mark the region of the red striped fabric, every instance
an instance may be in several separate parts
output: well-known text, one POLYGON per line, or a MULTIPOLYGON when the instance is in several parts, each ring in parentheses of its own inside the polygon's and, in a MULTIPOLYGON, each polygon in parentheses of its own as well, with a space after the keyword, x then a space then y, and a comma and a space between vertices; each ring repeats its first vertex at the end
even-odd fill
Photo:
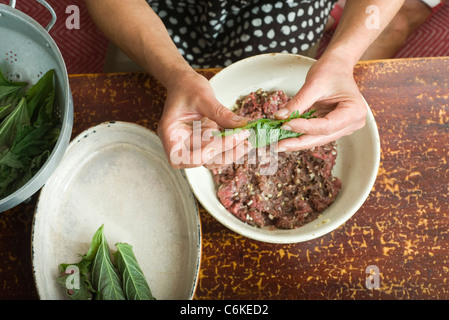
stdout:
MULTIPOLYGON (((437 11, 407 39, 407 41, 400 51, 393 58, 404 58, 427 57, 449 56, 449 1, 437 11)), ((328 34, 324 35, 317 53, 317 57, 319 57, 325 49, 331 38, 332 34, 328 34)))
MULTIPOLYGON (((79 0, 46 0, 54 9, 58 18, 56 23, 50 32, 61 51, 70 74, 83 73, 94 73, 102 71, 106 50, 109 42, 100 32, 91 19, 83 1, 79 0), (69 5, 76 5, 80 12, 80 29, 68 29, 66 23, 73 12, 65 12, 69 5)), ((443 6, 410 37, 404 47, 396 54, 395 58, 449 56, 449 3, 443 6)), ((50 21, 50 14, 39 4, 35 1, 25 0, 17 0, 16 8, 29 15, 44 26, 50 21)), ((323 39, 318 52, 318 57, 323 52, 331 36, 327 34, 323 39)), ((0 0, 0 3, 8 4, 10 0, 0 0)))
POLYGON ((438 11, 434 13, 432 17, 425 22, 421 27, 416 30, 414 34, 410 36, 403 48, 396 54, 395 58, 420 57, 428 57, 449 56, 449 3, 444 4, 438 11))

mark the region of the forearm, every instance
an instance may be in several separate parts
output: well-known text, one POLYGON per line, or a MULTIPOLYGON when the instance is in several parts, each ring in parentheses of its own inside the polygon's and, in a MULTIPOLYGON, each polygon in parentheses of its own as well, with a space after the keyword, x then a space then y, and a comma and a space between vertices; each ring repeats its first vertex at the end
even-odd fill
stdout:
POLYGON ((168 86, 170 82, 174 77, 171 75, 193 71, 178 51, 167 32, 165 27, 161 20, 144 0, 86 0, 87 7, 93 19, 101 31, 125 53, 132 59, 157 78, 163 85, 168 86))
POLYGON ((389 23, 404 3, 404 0, 390 1, 392 0, 347 0, 341 20, 323 56, 325 57, 344 57, 344 63, 351 67, 355 65, 363 54, 389 23), (367 8, 373 9, 367 12, 367 8))

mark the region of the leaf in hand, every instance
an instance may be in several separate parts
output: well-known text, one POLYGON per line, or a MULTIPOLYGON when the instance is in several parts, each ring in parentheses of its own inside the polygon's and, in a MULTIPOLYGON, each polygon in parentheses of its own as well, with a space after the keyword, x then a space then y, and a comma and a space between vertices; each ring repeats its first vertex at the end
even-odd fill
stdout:
POLYGON ((122 275, 122 280, 124 292, 128 300, 155 300, 144 275, 133 252, 132 246, 125 243, 116 243, 117 250, 114 254, 115 259, 119 273, 122 275))
POLYGON ((239 132, 245 129, 250 130, 250 135, 248 140, 254 148, 263 147, 284 139, 298 137, 303 134, 282 129, 280 128, 284 123, 293 119, 302 118, 309 119, 314 118, 313 113, 317 110, 312 110, 302 114, 300 114, 298 110, 292 113, 289 118, 285 119, 277 120, 264 118, 251 121, 245 126, 240 128, 228 129, 213 134, 216 136, 228 136, 239 132))

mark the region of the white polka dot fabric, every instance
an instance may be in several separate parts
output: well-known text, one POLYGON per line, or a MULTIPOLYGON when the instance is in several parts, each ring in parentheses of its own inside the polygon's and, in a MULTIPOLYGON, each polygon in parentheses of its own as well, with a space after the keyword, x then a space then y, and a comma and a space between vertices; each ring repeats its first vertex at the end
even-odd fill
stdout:
POLYGON ((224 67, 236 61, 255 54, 274 52, 282 52, 299 53, 307 50, 320 39, 332 8, 336 0, 330 0, 296 1, 292 0, 276 1, 250 0, 172 0, 146 0, 153 10, 160 16, 179 51, 190 64, 194 68, 224 67))

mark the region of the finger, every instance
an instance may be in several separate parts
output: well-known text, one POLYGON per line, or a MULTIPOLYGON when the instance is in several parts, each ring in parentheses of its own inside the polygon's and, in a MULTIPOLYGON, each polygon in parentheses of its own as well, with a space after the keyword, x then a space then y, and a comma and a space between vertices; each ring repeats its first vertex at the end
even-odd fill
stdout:
POLYGON ((213 106, 215 107, 204 107, 201 111, 204 115, 215 122, 220 126, 224 128, 235 128, 244 126, 247 124, 247 120, 243 117, 239 116, 233 112, 229 109, 217 102, 213 106))
POLYGON ((237 145, 246 140, 250 135, 250 130, 243 130, 238 133, 229 136, 221 137, 216 137, 215 135, 211 142, 206 145, 203 149, 204 157, 209 159, 214 157, 217 155, 232 149, 237 145), (211 153, 214 156, 210 156, 211 153))
MULTIPOLYGON (((216 137, 203 148, 199 147, 194 149, 191 148, 188 137, 181 136, 176 142, 168 145, 166 150, 168 149, 167 153, 169 162, 174 168, 191 168, 200 166, 212 160, 213 158, 222 153, 233 149, 247 139, 250 133, 246 130, 239 133, 222 138, 220 137, 216 137)), ((202 142, 198 142, 197 145, 200 146, 202 142)))
POLYGON ((238 151, 237 154, 241 155, 243 150, 236 149, 238 146, 243 144, 249 135, 249 132, 245 131, 237 134, 223 138, 219 138, 217 137, 210 143, 205 147, 201 149, 191 150, 190 155, 191 163, 184 164, 184 166, 194 166, 203 165, 207 163, 212 164, 215 160, 219 165, 223 165, 226 163, 231 163, 235 153, 238 151), (222 159, 223 155, 226 157, 222 159))
POLYGON ((300 118, 294 119, 286 123, 281 127, 282 129, 310 135, 330 135, 343 129, 350 126, 363 127, 366 115, 356 117, 350 110, 337 109, 322 118, 304 119, 300 118))
POLYGON ((276 151, 279 152, 294 151, 310 149, 330 143, 335 141, 342 137, 346 136, 351 134, 357 130, 358 126, 353 126, 351 125, 339 131, 333 133, 329 135, 303 135, 297 138, 291 138, 279 141, 276 151))
POLYGON ((215 137, 213 133, 219 130, 216 125, 216 123, 205 117, 204 117, 201 122, 197 121, 192 123, 192 133, 189 140, 186 143, 190 150, 199 149, 203 148, 212 141, 215 137), (212 127, 211 124, 215 124, 212 127))
POLYGON ((210 169, 217 168, 234 163, 243 163, 244 157, 251 149, 251 145, 248 141, 244 141, 237 145, 233 148, 222 153, 217 155, 209 161, 204 164, 205 167, 210 169))
POLYGON ((359 128, 363 127, 366 121, 367 109, 366 104, 352 101, 348 101, 344 102, 341 102, 331 111, 322 117, 309 119, 297 118, 283 124, 282 129, 311 135, 329 135, 350 126, 355 126, 359 128))
POLYGON ((319 87, 308 83, 305 83, 293 98, 282 108, 275 113, 274 116, 279 119, 285 119, 289 117, 293 112, 297 110, 301 113, 305 112, 308 109, 317 101, 322 97, 322 92, 319 87))
POLYGON ((182 167, 184 163, 188 163, 189 161, 186 156, 188 153, 187 141, 191 138, 192 132, 187 128, 180 127, 164 126, 160 125, 157 130, 158 136, 161 142, 169 163, 173 168, 178 168, 182 167))

